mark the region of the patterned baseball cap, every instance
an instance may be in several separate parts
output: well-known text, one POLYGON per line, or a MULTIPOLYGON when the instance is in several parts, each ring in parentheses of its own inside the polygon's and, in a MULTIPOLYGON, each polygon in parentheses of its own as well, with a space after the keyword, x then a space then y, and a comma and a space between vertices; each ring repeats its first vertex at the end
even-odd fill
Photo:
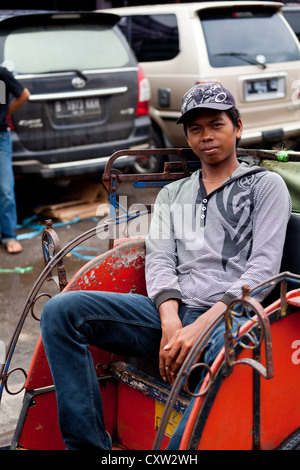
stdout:
POLYGON ((197 84, 193 87, 184 95, 182 100, 181 115, 176 124, 182 123, 185 121, 189 112, 195 109, 203 108, 207 108, 219 110, 227 110, 233 107, 237 107, 233 95, 219 83, 211 82, 197 84))

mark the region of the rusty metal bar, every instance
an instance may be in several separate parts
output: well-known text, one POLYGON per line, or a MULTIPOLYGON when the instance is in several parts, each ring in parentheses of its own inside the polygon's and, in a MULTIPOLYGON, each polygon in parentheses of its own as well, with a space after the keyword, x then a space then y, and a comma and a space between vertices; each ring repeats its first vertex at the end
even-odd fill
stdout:
MULTIPOLYGON (((256 325, 262 325, 262 331, 261 338, 256 348, 260 347, 262 339, 266 338, 265 352, 267 359, 265 368, 257 358, 240 360, 235 362, 235 353, 232 334, 231 336, 230 330, 225 337, 225 359, 222 368, 222 373, 225 377, 230 374, 234 365, 243 363, 253 367, 253 372, 260 377, 262 375, 266 378, 273 378, 272 348, 270 328, 269 320, 261 305, 249 296, 285 280, 300 283, 300 276, 292 274, 287 271, 265 281, 251 290, 244 289, 244 298, 235 299, 236 304, 240 304, 243 301, 248 302, 248 307, 254 308, 255 312, 258 313, 258 318, 262 321, 256 325)), ((153 449, 159 450, 173 405, 180 390, 189 373, 198 351, 200 350, 211 330, 215 327, 217 323, 224 320, 226 309, 224 310, 197 341, 190 351, 180 369, 173 385, 164 410, 159 428, 154 441, 153 449)), ((206 394, 214 383, 215 378, 211 376, 209 387, 205 390, 206 394)), ((259 429, 256 427, 255 446, 257 443, 259 429)), ((256 408, 256 425, 257 423, 259 409, 256 408)), ((255 397, 257 407, 258 407, 257 397, 255 397)))
MULTIPOLYGON (((115 179, 114 185, 118 188, 119 184, 125 181, 138 182, 147 182, 151 181, 170 182, 190 175, 190 163, 187 159, 191 160, 201 166, 200 162, 197 157, 190 148, 162 148, 159 149, 125 150, 117 151, 111 156, 106 165, 102 178, 103 183, 109 193, 113 190, 112 178, 115 179), (114 163, 119 157, 126 156, 133 156, 137 157, 144 156, 170 156, 172 155, 178 157, 179 161, 175 162, 165 161, 163 173, 137 174, 123 174, 118 170, 112 167, 114 163)), ((271 150, 247 149, 237 148, 237 157, 248 156, 256 157, 258 159, 266 159, 280 161, 300 161, 300 152, 271 150)))
MULTIPOLYGON (((261 374, 257 370, 253 369, 253 450, 260 450, 261 426, 260 427, 261 419, 261 374)), ((260 344, 254 352, 254 360, 259 363, 261 359, 261 347, 260 344)))
POLYGON ((156 149, 134 150, 124 150, 114 153, 110 158, 103 173, 102 180, 104 185, 109 193, 110 193, 113 187, 117 188, 121 182, 128 181, 134 182, 141 181, 147 182, 152 181, 161 181, 170 182, 188 176, 190 173, 189 166, 187 158, 194 158, 196 162, 199 161, 191 149, 183 149, 178 148, 174 149, 156 149), (130 156, 150 156, 157 155, 155 156, 173 155, 179 157, 179 162, 165 162, 164 170, 162 173, 142 174, 130 174, 122 173, 112 166, 119 156, 130 156))
MULTIPOLYGON (((170 415, 178 395, 186 379, 189 375, 193 364, 197 355, 203 348, 209 336, 218 323, 224 319, 225 308, 206 329, 193 346, 187 355, 177 375, 168 398, 164 410, 158 430, 156 434, 152 450, 159 450, 170 415)), ((208 385, 205 390, 206 394, 215 380, 210 372, 210 380, 208 385)), ((200 396, 204 393, 196 395, 200 396)))
MULTIPOLYGON (((238 364, 246 364, 252 367, 260 373, 264 378, 268 379, 272 378, 274 374, 272 348, 271 331, 269 319, 261 304, 249 296, 250 290, 247 285, 243 289, 243 294, 242 298, 233 300, 228 306, 225 313, 225 323, 226 327, 224 340, 225 342, 225 363, 228 365, 229 369, 238 364), (253 319, 249 315, 245 315, 256 324, 257 324, 256 316, 258 319, 258 324, 261 328, 262 334, 259 343, 251 347, 250 347, 242 341, 244 337, 250 338, 250 335, 241 335, 241 337, 233 336, 232 331, 232 319, 238 317, 234 309, 235 307, 244 308, 249 312, 249 311, 253 312, 253 319), (261 342, 263 338, 265 342, 265 353, 266 365, 265 367, 259 362, 251 358, 242 359, 235 361, 235 355, 233 347, 233 338, 242 348, 255 349, 261 342)), ((255 340, 254 336, 251 338, 255 340)))
POLYGON ((287 300, 286 296, 287 292, 287 286, 288 282, 287 279, 283 279, 280 285, 280 296, 281 304, 280 315, 281 317, 285 317, 287 312, 287 300))
MULTIPOLYGON (((53 258, 61 249, 61 245, 58 236, 53 228, 52 221, 53 220, 49 219, 45 221, 47 227, 43 230, 42 237, 42 248, 45 266, 52 262, 53 258), (51 255, 51 249, 53 250, 51 255)), ((63 257, 57 263, 58 276, 53 276, 51 271, 47 277, 47 281, 53 280, 61 291, 65 288, 68 283, 64 264, 63 263, 63 257)))
POLYGON ((249 149, 243 149, 239 148, 237 151, 237 156, 252 156, 257 157, 261 159, 268 159, 278 161, 282 161, 286 162, 290 161, 299 162, 300 160, 300 153, 292 150, 271 150, 249 149))

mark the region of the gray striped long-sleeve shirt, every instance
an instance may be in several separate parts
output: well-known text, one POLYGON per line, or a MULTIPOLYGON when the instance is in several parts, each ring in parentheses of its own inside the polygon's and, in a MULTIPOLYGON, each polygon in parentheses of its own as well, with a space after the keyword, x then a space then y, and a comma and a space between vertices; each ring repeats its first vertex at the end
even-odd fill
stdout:
MULTIPOLYGON (((291 201, 285 182, 278 174, 262 170, 258 167, 251 167, 242 162, 232 175, 216 190, 207 195, 200 177, 200 171, 196 171, 192 176, 172 183, 162 189, 157 198, 148 236, 146 240, 146 280, 148 297, 158 306, 167 299, 174 298, 180 300, 189 307, 203 307, 208 308, 221 299, 226 305, 235 297, 240 296, 242 287, 247 284, 251 288, 279 272, 287 225, 291 210, 291 201)), ((266 294, 264 290, 256 299, 261 300, 266 294)))

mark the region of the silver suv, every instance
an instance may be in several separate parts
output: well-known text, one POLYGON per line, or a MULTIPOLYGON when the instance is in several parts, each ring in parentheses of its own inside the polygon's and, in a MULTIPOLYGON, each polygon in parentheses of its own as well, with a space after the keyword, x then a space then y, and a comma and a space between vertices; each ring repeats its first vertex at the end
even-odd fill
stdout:
MULTIPOLYGON (((30 101, 14 114, 11 121, 13 148, 13 167, 16 175, 33 175, 45 178, 96 173, 104 169, 108 157, 117 150, 148 146, 151 126, 149 114, 150 87, 127 42, 116 24, 120 20, 116 15, 100 13, 42 13, 28 14, 17 12, 12 10, 10 14, 0 10, 0 63, 12 71, 17 79, 31 91, 30 101)), ((131 162, 131 157, 125 157, 119 164, 123 167, 131 162)))
POLYGON ((299 88, 300 50, 296 36, 280 12, 280 4, 276 2, 208 2, 139 6, 112 10, 122 17, 120 25, 135 53, 151 85, 151 118, 158 145, 181 147, 186 145, 184 134, 176 125, 176 121, 180 114, 180 107, 183 94, 197 82, 210 81, 218 81, 233 92, 243 119, 244 130, 240 146, 271 148, 284 145, 288 148, 296 147, 300 132, 300 111, 299 88))

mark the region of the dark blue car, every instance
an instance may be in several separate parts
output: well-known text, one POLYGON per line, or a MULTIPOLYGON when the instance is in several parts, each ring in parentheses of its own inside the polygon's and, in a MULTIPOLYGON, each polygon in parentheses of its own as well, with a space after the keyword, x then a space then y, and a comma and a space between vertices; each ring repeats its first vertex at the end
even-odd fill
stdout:
MULTIPOLYGON (((12 10, 10 14, 0 10, 0 63, 12 71, 20 82, 29 89, 31 94, 29 102, 13 115, 11 121, 13 144, 13 166, 16 175, 32 175, 46 178, 97 173, 103 169, 108 157, 117 150, 144 147, 148 146, 150 130, 149 108, 150 90, 148 81, 143 74, 126 40, 116 25, 119 18, 112 14, 84 12, 80 13, 41 13, 17 12, 12 10)), ((130 163, 130 157, 125 157, 118 165, 124 167, 130 163)))

